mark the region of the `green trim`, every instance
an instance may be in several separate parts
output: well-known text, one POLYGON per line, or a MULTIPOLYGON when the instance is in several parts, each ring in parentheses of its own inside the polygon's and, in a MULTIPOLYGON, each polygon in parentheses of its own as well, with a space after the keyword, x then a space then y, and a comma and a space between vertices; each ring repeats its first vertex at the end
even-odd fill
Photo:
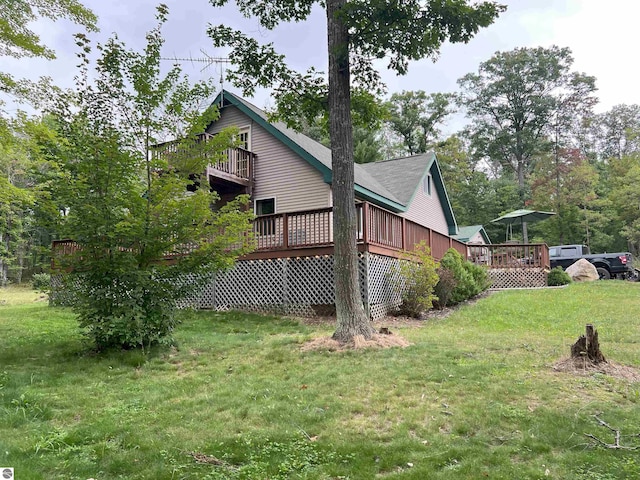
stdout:
POLYGON ((393 212, 397 213, 406 211, 408 207, 396 202, 390 200, 357 184, 355 186, 355 193, 362 197, 363 199, 387 208, 393 212))
POLYGON ((445 217, 447 221, 449 229, 449 235, 456 235, 458 231, 457 223, 453 211, 448 195, 446 191, 437 159, 434 153, 432 163, 429 169, 429 172, 435 165, 435 172, 432 172, 432 176, 438 193, 445 217))

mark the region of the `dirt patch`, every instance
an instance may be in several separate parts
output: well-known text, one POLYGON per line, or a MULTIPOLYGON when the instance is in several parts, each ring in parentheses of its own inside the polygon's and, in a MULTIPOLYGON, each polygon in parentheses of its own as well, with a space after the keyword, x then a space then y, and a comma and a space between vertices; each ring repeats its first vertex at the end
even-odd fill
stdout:
POLYGON ((315 351, 319 350, 336 351, 357 350, 371 348, 378 348, 380 349, 398 347, 404 348, 412 344, 405 339, 397 335, 391 333, 389 334, 375 334, 370 340, 366 340, 361 334, 354 337, 353 341, 343 344, 329 337, 320 337, 312 340, 302 345, 301 351, 315 351))
MULTIPOLYGON (((373 323, 376 328, 384 327, 393 328, 406 328, 423 327, 430 320, 437 320, 446 318, 461 307, 474 304, 481 299, 485 298, 494 293, 494 291, 486 291, 471 299, 454 306, 441 309, 431 309, 423 313, 420 318, 416 318, 405 316, 396 316, 390 315, 377 319, 373 323)), ((296 320, 307 326, 334 327, 336 324, 336 316, 316 316, 314 317, 292 317, 296 320)))
POLYGON ((633 367, 621 365, 610 361, 597 363, 597 364, 587 359, 577 358, 567 358, 559 361, 553 367, 554 371, 572 374, 582 376, 588 376, 597 373, 604 374, 619 379, 631 382, 640 382, 640 369, 633 367))
MULTIPOLYGON (((424 319, 418 319, 410 317, 398 316, 388 316, 375 320, 373 323, 374 327, 377 328, 385 327, 390 328, 422 327, 425 323, 424 319)), ((296 320, 305 325, 316 327, 336 327, 336 316, 323 317, 297 317, 296 320)))

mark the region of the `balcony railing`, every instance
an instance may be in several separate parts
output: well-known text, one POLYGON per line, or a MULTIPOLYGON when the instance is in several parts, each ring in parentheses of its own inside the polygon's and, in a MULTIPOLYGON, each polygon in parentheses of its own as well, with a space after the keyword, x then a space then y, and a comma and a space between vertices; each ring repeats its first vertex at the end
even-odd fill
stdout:
POLYGON ((230 148, 225 151, 225 155, 222 159, 215 163, 210 165, 207 169, 207 174, 215 176, 219 172, 246 180, 252 180, 255 160, 255 154, 241 148, 230 148))
MULTIPOLYGON (((325 253, 331 253, 330 249, 333 245, 333 208, 324 208, 312 210, 259 216, 254 220, 253 229, 256 247, 255 254, 263 258, 292 255, 317 254, 319 248, 325 253)), ((356 205, 357 221, 357 243, 370 251, 391 256, 400 256, 403 250, 412 251, 417 243, 423 241, 430 247, 433 257, 439 260, 449 248, 454 248, 466 258, 468 253, 467 245, 439 232, 420 225, 368 203, 360 203, 356 205)), ((78 250, 77 244, 71 240, 53 241, 53 258, 73 253, 78 250)), ((169 254, 165 258, 169 260, 177 256, 169 254)))
MULTIPOLYGON (((256 154, 241 148, 229 148, 224 151, 222 156, 215 161, 209 164, 207 168, 207 174, 233 180, 234 178, 249 181, 253 179, 256 154)), ((154 152, 154 156, 167 156, 170 164, 171 162, 171 156, 180 154, 183 155, 187 153, 187 149, 182 147, 179 141, 170 141, 156 146, 154 152)), ((207 143, 213 136, 210 134, 205 133, 198 135, 197 143, 207 143)), ((196 148, 193 149, 194 154, 199 155, 208 156, 206 149, 199 150, 196 148)))

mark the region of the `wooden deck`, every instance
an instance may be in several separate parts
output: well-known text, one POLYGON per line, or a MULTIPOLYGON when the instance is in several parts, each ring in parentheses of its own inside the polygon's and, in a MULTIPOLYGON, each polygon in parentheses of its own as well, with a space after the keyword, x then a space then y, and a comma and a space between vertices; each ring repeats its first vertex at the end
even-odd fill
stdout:
MULTIPOLYGON (((412 251, 417 243, 423 241, 430 247, 433 257, 439 260, 449 248, 454 248, 470 261, 494 269, 549 269, 549 251, 546 244, 502 244, 480 245, 467 244, 406 219, 372 204, 364 202, 356 204, 357 224, 357 245, 360 252, 369 252, 395 258, 401 257, 404 251, 412 251)), ((241 258, 250 260, 313 256, 333 254, 333 208, 320 209, 259 216, 254 219, 253 230, 256 247, 255 251, 241 258)), ((71 240, 53 241, 53 258, 77 251, 77 245, 71 240)), ((168 253, 166 259, 175 258, 176 254, 168 253)))
MULTIPOLYGON (((253 224, 253 232, 257 248, 254 252, 241 258, 247 260, 325 255, 333 254, 333 208, 320 209, 260 216, 256 217, 253 224)), ((415 245, 423 241, 430 247, 434 258, 440 259, 449 248, 454 248, 466 258, 468 254, 467 245, 448 236, 413 222, 369 203, 358 203, 356 207, 358 228, 356 241, 360 252, 368 252, 398 258, 406 251, 412 251, 415 245)), ((59 240, 53 242, 52 248, 53 252, 52 268, 55 267, 55 258, 76 252, 79 248, 73 240, 59 240)), ((168 253, 166 259, 175 258, 175 254, 168 253)))

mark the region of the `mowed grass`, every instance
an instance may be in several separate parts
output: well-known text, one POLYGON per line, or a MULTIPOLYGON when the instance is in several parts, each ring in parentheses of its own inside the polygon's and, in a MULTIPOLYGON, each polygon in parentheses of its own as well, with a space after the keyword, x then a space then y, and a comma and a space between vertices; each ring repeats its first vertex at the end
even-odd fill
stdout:
MULTIPOLYGON (((18 479, 274 479, 283 478, 326 479, 631 479, 640 478, 640 456, 637 451, 617 451, 593 447, 586 432, 612 443, 612 434, 597 424, 594 413, 629 436, 640 433, 640 385, 599 374, 579 376, 553 371, 553 364, 566 355, 587 322, 596 324, 605 356, 614 362, 640 368, 640 284, 604 281, 558 289, 500 292, 458 309, 447 318, 426 321, 422 327, 392 329, 414 343, 408 348, 340 352, 301 352, 300 347, 307 340, 332 333, 330 327, 309 327, 295 320, 236 313, 190 312, 176 333, 178 348, 93 354, 79 332, 71 311, 32 301, 39 295, 0 290, 0 340, 0 466, 14 466, 18 479)), ((623 445, 640 445, 640 438, 622 437, 623 445)))

